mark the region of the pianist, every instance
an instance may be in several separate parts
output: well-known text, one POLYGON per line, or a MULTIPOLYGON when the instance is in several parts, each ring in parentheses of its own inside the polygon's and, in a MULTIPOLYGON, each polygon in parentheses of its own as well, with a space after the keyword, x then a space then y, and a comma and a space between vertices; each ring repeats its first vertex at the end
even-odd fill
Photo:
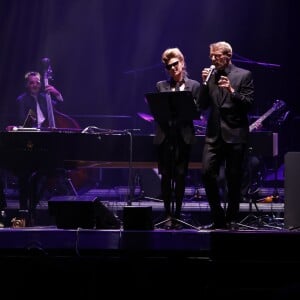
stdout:
POLYGON ((58 103, 63 102, 63 98, 60 92, 52 85, 48 85, 42 88, 41 77, 40 73, 34 71, 25 73, 25 85, 26 91, 20 95, 17 99, 18 121, 19 125, 23 125, 27 121, 26 127, 45 127, 45 124, 49 124, 48 119, 47 100, 47 96, 50 95, 51 103, 55 105, 58 103), (32 117, 29 121, 28 117, 32 117))
MULTIPOLYGON (((18 97, 16 102, 17 106, 16 109, 17 113, 15 126, 8 126, 7 130, 16 127, 32 127, 37 128, 47 126, 44 124, 48 124, 47 94, 50 98, 53 105, 64 101, 61 94, 54 86, 47 84, 46 86, 41 84, 41 76, 39 72, 33 71, 25 73, 25 91, 18 97)), ((35 208, 39 200, 38 191, 42 191, 42 182, 44 179, 44 175, 37 172, 33 172, 33 170, 18 170, 15 175, 18 177, 19 197, 19 207, 20 211, 18 217, 27 218, 27 214, 28 210, 32 210, 32 217, 33 217, 35 208)), ((33 224, 33 219, 29 220, 33 224)))

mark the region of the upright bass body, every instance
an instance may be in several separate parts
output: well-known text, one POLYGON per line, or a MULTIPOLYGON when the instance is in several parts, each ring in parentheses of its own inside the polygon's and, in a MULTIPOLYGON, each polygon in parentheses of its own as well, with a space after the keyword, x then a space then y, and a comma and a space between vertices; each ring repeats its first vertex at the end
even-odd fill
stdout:
MULTIPOLYGON (((75 131, 81 131, 81 128, 79 124, 76 120, 69 116, 60 112, 53 107, 53 100, 52 100, 49 92, 46 92, 47 109, 48 117, 42 125, 42 127, 48 130, 53 130, 75 131)), ((68 177, 68 181, 72 188, 79 189, 88 183, 88 179, 91 178, 91 172, 86 169, 82 169, 78 170, 66 170, 64 175, 68 177)), ((47 87, 52 74, 52 71, 49 58, 43 58, 42 62, 44 66, 44 86, 47 87)), ((50 178, 48 183, 49 188, 53 188, 53 184, 56 185, 57 183, 57 178, 50 178)))

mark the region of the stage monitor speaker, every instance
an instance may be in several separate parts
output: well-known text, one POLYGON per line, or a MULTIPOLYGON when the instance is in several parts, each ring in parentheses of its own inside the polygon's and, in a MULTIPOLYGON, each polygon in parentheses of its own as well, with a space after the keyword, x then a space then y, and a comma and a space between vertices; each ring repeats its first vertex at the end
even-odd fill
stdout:
POLYGON ((299 178, 300 174, 300 152, 287 152, 284 159, 285 161, 285 170, 284 189, 285 193, 284 208, 284 227, 288 229, 293 229, 300 228, 300 182, 299 178))
POLYGON ((153 228, 152 213, 152 207, 150 206, 145 207, 139 206, 124 206, 123 211, 123 229, 126 230, 152 230, 153 228))
POLYGON ((96 197, 88 196, 58 196, 52 198, 48 200, 48 210, 50 215, 55 217, 56 224, 57 228, 66 229, 75 229, 79 228, 88 229, 116 229, 120 228, 120 222, 108 208, 101 202, 100 198, 96 197))

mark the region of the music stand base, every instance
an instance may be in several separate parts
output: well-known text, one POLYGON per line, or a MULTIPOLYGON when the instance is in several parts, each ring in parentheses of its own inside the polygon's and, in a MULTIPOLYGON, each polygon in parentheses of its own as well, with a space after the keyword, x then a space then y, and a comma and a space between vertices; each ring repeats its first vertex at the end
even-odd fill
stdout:
POLYGON ((159 202, 163 202, 163 200, 158 198, 151 197, 147 196, 143 196, 145 197, 142 197, 142 199, 150 201, 159 202))
POLYGON ((155 224, 154 227, 154 228, 158 229, 159 228, 167 223, 171 224, 167 226, 165 226, 165 229, 181 229, 179 225, 183 225, 186 226, 191 229, 199 230, 199 228, 182 220, 172 217, 170 217, 160 222, 155 224))

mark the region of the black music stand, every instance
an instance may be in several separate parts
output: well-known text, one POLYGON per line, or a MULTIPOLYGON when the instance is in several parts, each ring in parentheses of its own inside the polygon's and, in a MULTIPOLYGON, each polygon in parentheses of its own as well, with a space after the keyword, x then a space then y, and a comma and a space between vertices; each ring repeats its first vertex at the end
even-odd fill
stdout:
MULTIPOLYGON (((190 91, 180 91, 176 92, 171 92, 149 93, 145 94, 146 99, 154 119, 158 123, 165 123, 169 124, 170 131, 175 130, 180 123, 186 121, 192 121, 195 119, 199 119, 200 114, 195 103, 193 95, 190 91)), ((198 230, 198 228, 188 223, 174 217, 174 206, 175 208, 174 199, 174 173, 175 165, 174 151, 171 151, 171 172, 172 176, 171 181, 171 189, 172 193, 171 200, 171 212, 172 216, 156 224, 155 223, 155 228, 168 222, 172 222, 172 225, 177 224, 185 225, 191 228, 198 230)), ((170 135, 176 139, 176 133, 170 135)), ((176 144, 176 140, 172 140, 173 145, 176 144)))

